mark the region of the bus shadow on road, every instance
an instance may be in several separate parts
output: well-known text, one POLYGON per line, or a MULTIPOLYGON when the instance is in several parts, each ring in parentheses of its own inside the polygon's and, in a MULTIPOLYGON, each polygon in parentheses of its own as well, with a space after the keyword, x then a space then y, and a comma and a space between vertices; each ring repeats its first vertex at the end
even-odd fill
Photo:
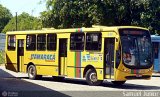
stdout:
MULTIPOLYGON (((107 81, 103 82, 100 86, 101 87, 105 87, 119 89, 123 89, 138 90, 160 90, 160 86, 154 86, 144 85, 140 85, 134 84, 126 83, 123 85, 117 86, 111 83, 112 82, 105 82, 107 81)), ((56 82, 66 83, 75 84, 84 85, 88 86, 88 85, 85 80, 75 79, 66 78, 63 80, 54 80, 54 78, 50 77, 44 77, 40 80, 45 81, 49 81, 53 82, 51 81, 56 82)))
MULTIPOLYGON (((0 70, 0 97, 6 97, 10 96, 13 97, 13 96, 18 97, 70 97, 70 96, 60 92, 53 90, 50 89, 36 84, 29 82, 28 82, 24 80, 20 80, 19 78, 23 78, 23 77, 16 77, 1 69, 0 70), (7 95, 8 93, 8 96, 7 95)), ((25 78, 27 77, 24 77, 24 79, 25 78)))
POLYGON ((1 69, 0 70, 0 78, 14 78, 16 77, 12 75, 5 71, 1 69))
MULTIPOLYGON (((56 91, 49 89, 45 87, 40 86, 26 81, 20 79, 28 79, 28 77, 16 77, 5 71, 0 68, 0 91, 5 90, 9 89, 10 90, 12 85, 16 85, 15 84, 19 85, 20 91, 22 88, 22 91, 31 91, 33 90, 34 91, 53 91, 55 93, 57 92, 59 94, 64 96, 66 96, 56 91), (1 86, 6 86, 5 85, 7 86, 9 87, 7 88, 1 86), (26 87, 28 87, 28 90, 27 89, 23 89, 26 87), (9 86, 7 85, 11 85, 9 86), (18 84, 17 83, 18 81, 18 84), (5 84, 6 83, 8 84, 5 84)), ((145 85, 141 85, 126 83, 124 85, 118 86, 115 85, 110 82, 104 82, 98 87, 105 87, 118 89, 122 89, 139 90, 160 90, 160 86, 156 85, 158 86, 145 85)), ((45 81, 57 82, 66 83, 75 84, 84 85, 88 86, 88 85, 85 80, 74 79, 66 78, 63 80, 58 80, 51 77, 44 77, 41 79, 38 80, 45 81)))
POLYGON ((57 78, 55 79, 51 77, 44 77, 40 80, 47 81, 59 82, 66 83, 76 84, 83 85, 88 85, 85 80, 77 79, 73 79, 69 78, 59 79, 57 78))
POLYGON ((123 85, 121 85, 117 86, 111 83, 112 82, 106 82, 108 83, 104 83, 100 86, 113 88, 120 89, 124 89, 128 90, 126 89, 133 90, 160 90, 160 87, 158 86, 154 86, 144 85, 140 85, 134 84, 126 83, 123 85))

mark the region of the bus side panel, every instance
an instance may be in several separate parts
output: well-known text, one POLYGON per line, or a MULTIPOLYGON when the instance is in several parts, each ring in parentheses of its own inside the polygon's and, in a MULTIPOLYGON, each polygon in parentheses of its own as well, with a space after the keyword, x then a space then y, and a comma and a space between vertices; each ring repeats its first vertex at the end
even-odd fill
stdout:
POLYGON ((99 80, 103 80, 104 78, 103 74, 104 76, 104 70, 102 69, 96 69, 97 75, 97 79, 99 80))
POLYGON ((40 75, 50 75, 57 76, 58 74, 58 55, 57 51, 26 51, 25 54, 25 60, 24 62, 26 66, 26 72, 27 70, 27 65, 30 63, 34 64, 36 66, 37 74, 40 75))
POLYGON ((75 59, 75 52, 71 51, 68 51, 67 56, 67 76, 73 78, 77 77, 76 76, 76 72, 75 59))
POLYGON ((16 39, 15 48, 16 46, 15 50, 11 51, 13 50, 8 50, 8 35, 6 35, 6 39, 5 50, 5 65, 6 69, 17 72, 18 68, 17 67, 17 51, 16 53, 17 49, 17 41, 16 39))
POLYGON ((67 77, 74 78, 75 78, 75 68, 73 67, 68 67, 67 70, 67 75, 68 73, 67 77))
POLYGON ((104 77, 103 72, 103 51, 89 51, 91 52, 85 51, 72 51, 68 50, 67 61, 67 76, 73 78, 82 78, 84 77, 83 73, 84 75, 84 70, 87 66, 91 65, 90 66, 94 67, 97 73, 98 78, 99 80, 103 80, 103 75, 104 77))
POLYGON ((58 72, 57 74, 58 68, 57 67, 51 66, 36 66, 38 76, 39 75, 47 75, 58 76, 58 72))
POLYGON ((75 51, 77 52, 69 52, 68 55, 67 63, 68 61, 67 71, 68 77, 77 78, 81 78, 85 77, 83 75, 85 67, 89 66, 89 65, 95 68, 97 73, 98 79, 101 80, 103 79, 103 54, 100 52, 90 52, 82 51, 84 52, 79 52, 75 51))
MULTIPOLYGON (((100 51, 91 51, 89 52, 85 51, 81 53, 81 67, 85 68, 84 69, 88 66, 90 65, 90 66, 94 67, 97 73, 97 77, 99 80, 103 80, 104 75, 103 72, 103 53, 100 51)), ((81 74, 83 75, 84 72, 82 70, 81 74)))
POLYGON ((14 51, 6 51, 6 60, 5 64, 6 62, 5 66, 6 64, 6 69, 17 72, 17 56, 16 58, 17 55, 16 50, 14 51))

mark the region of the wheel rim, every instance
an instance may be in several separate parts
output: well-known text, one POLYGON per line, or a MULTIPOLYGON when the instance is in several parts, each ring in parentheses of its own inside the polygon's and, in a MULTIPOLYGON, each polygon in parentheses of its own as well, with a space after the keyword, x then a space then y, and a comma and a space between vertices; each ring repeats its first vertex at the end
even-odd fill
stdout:
POLYGON ((29 75, 32 79, 34 76, 34 70, 31 66, 29 69, 29 75))
POLYGON ((97 81, 97 77, 96 73, 91 73, 89 78, 91 78, 89 79, 93 82, 96 82, 97 81))

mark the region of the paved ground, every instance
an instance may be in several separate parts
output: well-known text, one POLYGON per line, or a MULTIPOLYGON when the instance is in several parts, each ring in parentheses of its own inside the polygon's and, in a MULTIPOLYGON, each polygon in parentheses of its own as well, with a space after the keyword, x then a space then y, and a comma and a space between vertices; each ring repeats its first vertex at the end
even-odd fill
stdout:
POLYGON ((132 96, 136 97, 143 96, 147 93, 149 97, 159 97, 160 95, 160 75, 153 76, 151 80, 130 80, 126 82, 123 86, 116 86, 109 82, 105 82, 100 86, 88 86, 84 80, 72 79, 68 79, 68 78, 62 81, 58 82, 59 81, 54 81, 52 77, 46 76, 48 77, 44 77, 40 80, 31 80, 27 78, 27 74, 17 73, 10 71, 5 69, 4 66, 0 66, 0 97, 1 97, 2 94, 2 97, 16 97, 14 96, 23 97, 46 97, 51 96, 49 97, 55 96, 53 97, 65 96, 70 97, 68 96, 88 97, 88 96, 93 97, 117 97, 117 96, 121 97, 128 96, 132 96))

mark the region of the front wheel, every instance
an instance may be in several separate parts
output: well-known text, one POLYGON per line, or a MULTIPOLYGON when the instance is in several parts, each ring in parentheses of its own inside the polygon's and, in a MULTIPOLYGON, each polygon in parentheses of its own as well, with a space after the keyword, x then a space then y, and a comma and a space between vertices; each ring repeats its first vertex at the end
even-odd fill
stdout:
POLYGON ((89 85, 100 85, 103 81, 102 80, 98 80, 97 77, 96 71, 93 69, 89 69, 86 73, 85 78, 86 76, 86 80, 89 85))
POLYGON ((123 85, 126 81, 112 81, 113 84, 119 86, 119 85, 123 85))
POLYGON ((37 76, 36 67, 34 65, 30 65, 28 68, 28 75, 29 79, 33 79, 33 80, 37 78, 37 76))

